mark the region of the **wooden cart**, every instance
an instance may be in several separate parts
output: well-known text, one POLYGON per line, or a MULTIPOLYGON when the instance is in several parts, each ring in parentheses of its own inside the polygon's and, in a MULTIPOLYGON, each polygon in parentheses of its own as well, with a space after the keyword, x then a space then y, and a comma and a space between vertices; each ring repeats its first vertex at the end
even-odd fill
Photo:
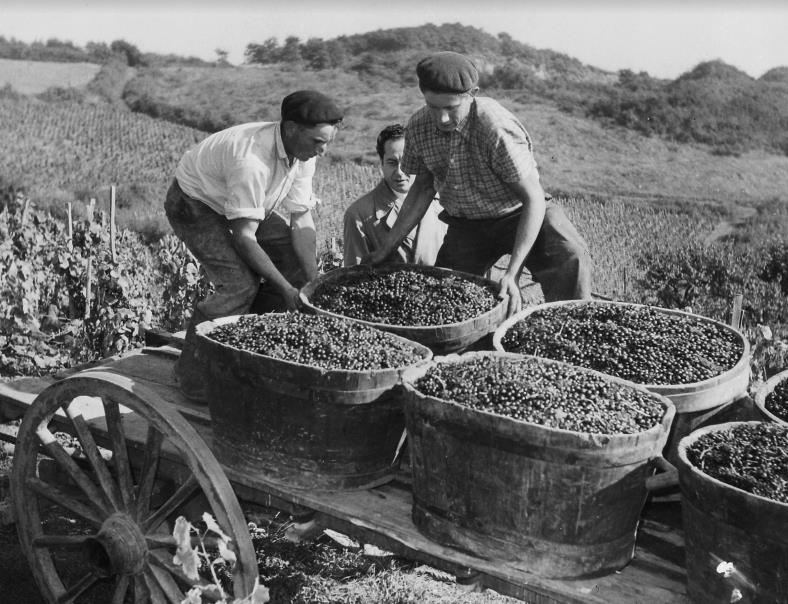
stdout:
MULTIPOLYGON (((533 603, 665 604, 686 602, 683 540, 677 494, 650 501, 645 509, 632 562, 621 571, 600 577, 577 580, 544 579, 513 563, 487 560, 431 542, 417 531, 411 519, 411 492, 408 472, 402 472, 394 482, 365 491, 317 492, 294 489, 280 482, 251 479, 231 467, 220 466, 211 451, 212 435, 209 411, 186 400, 173 382, 173 364, 179 353, 177 344, 146 348, 108 359, 86 369, 44 378, 27 378, 0 384, 0 420, 23 419, 16 439, 12 488, 19 538, 42 595, 49 602, 78 602, 100 586, 108 590, 107 602, 123 602, 127 593, 134 593, 135 602, 179 603, 191 584, 172 561, 175 543, 166 520, 190 504, 198 514, 208 510, 230 537, 239 562, 233 576, 235 593, 249 593, 257 576, 257 563, 239 500, 290 510, 309 510, 318 525, 450 573, 466 581, 533 603), (49 501, 58 502, 89 528, 83 534, 50 531, 42 521, 41 509, 49 501), (86 572, 74 577, 55 561, 77 549, 90 563, 86 572), (76 435, 82 450, 77 462, 57 439, 56 431, 76 435), (162 491, 160 484, 173 485, 162 491)), ((749 418, 757 412, 749 399, 742 399, 716 412, 718 421, 749 418)))

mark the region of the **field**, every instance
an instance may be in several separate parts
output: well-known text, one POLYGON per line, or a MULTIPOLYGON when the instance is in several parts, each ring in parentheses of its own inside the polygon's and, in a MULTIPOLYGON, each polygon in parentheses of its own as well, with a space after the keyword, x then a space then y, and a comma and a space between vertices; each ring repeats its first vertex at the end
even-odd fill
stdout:
POLYGON ((8 85, 20 94, 39 94, 52 87, 73 88, 82 88, 91 81, 99 70, 101 66, 91 63, 61 63, 0 59, 0 89, 8 85))
MULTIPOLYGON (((603 295, 645 301, 649 296, 637 284, 644 273, 644 259, 650 251, 675 249, 722 235, 743 209, 750 218, 737 223, 733 234, 722 240, 750 253, 765 242, 769 233, 774 237, 788 231, 784 208, 788 198, 788 157, 754 153, 736 157, 719 157, 699 147, 676 145, 621 129, 606 129, 594 122, 562 113, 552 106, 503 98, 524 119, 535 140, 544 188, 559 197, 589 243, 596 267, 594 290, 603 295)), ((152 242, 170 232, 160 204, 181 153, 208 133, 104 104, 52 103, 12 97, 0 99, 0 131, 8 142, 0 163, 0 175, 9 183, 22 185, 35 206, 65 217, 66 202, 72 202, 75 216, 82 216, 89 198, 97 199, 97 209, 107 211, 110 184, 117 185, 118 225, 140 232, 152 242)), ((316 196, 322 201, 316 212, 320 250, 334 238, 340 238, 343 211, 354 199, 371 188, 379 177, 377 165, 366 158, 359 145, 362 134, 372 143, 374 119, 395 119, 391 111, 405 112, 413 91, 387 94, 375 92, 358 98, 328 156, 319 162, 314 185, 316 196), (382 112, 374 113, 373 107, 387 107, 382 112)), ((263 68, 236 68, 229 70, 216 69, 216 86, 229 86, 231 74, 239 72, 237 99, 246 99, 265 76, 280 89, 292 83, 293 75, 263 68)), ((155 82, 169 82, 172 89, 182 88, 204 68, 171 68, 155 82)), ((359 82, 347 74, 342 82, 346 95, 359 91, 359 82)), ((754 305, 763 296, 749 294, 754 305)))

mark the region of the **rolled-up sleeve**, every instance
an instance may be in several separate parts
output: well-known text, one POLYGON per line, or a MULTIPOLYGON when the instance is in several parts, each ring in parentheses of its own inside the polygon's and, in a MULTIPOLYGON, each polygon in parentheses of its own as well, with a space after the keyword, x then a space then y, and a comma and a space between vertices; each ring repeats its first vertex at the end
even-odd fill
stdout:
POLYGON ((235 163, 227 173, 227 187, 228 195, 224 205, 224 213, 229 220, 240 218, 248 218, 258 220, 264 220, 266 216, 264 206, 266 198, 266 192, 269 176, 269 171, 260 161, 245 159, 235 163))
POLYGON ((511 123, 498 128, 493 139, 491 153, 492 159, 491 164, 495 173, 505 182, 510 183, 519 182, 530 174, 536 167, 532 143, 527 131, 519 124, 512 119, 511 123))
POLYGON ((299 213, 314 209, 316 203, 315 198, 312 194, 312 186, 316 163, 315 159, 310 159, 301 165, 295 176, 289 191, 282 202, 281 209, 288 213, 299 213))
POLYGON ((403 154, 400 165, 402 171, 407 174, 420 175, 428 171, 428 168, 418 148, 417 135, 418 125, 412 117, 405 131, 405 141, 403 154))

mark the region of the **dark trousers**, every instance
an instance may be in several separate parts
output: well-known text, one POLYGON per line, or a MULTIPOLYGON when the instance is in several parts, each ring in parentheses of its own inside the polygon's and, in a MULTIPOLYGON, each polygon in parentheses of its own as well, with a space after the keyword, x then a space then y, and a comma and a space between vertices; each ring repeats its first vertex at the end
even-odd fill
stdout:
MULTIPOLYGON (((174 232, 185 244, 202 266, 215 291, 196 305, 195 315, 205 320, 226 316, 248 313, 252 308, 257 312, 284 310, 284 302, 275 290, 260 279, 249 267, 236 251, 232 241, 230 222, 201 201, 191 198, 182 191, 175 179, 166 195, 165 212, 174 232)), ((259 226, 256 233, 257 241, 281 273, 295 288, 305 285, 305 275, 293 249, 289 225, 286 220, 276 213, 271 213, 259 226)))
MULTIPOLYGON (((524 263, 534 280, 540 284, 547 302, 574 299, 589 299, 591 295, 591 259, 585 242, 561 208, 553 202, 548 202, 544 220, 536 240, 524 263)), ((448 229, 435 265, 483 276, 502 256, 512 252, 522 210, 517 210, 505 216, 491 219, 474 220, 451 217, 444 211, 440 217, 448 224, 448 229)))
MULTIPOLYGON (((207 360, 199 359, 195 354, 195 326, 201 322, 221 317, 241 314, 283 311, 286 305, 278 292, 251 270, 234 248, 229 220, 200 201, 190 197, 183 192, 174 179, 165 199, 165 212, 173 230, 200 263, 215 290, 196 304, 187 331, 182 353, 175 368, 182 390, 190 398, 204 402, 206 394, 204 379, 207 360)), ((307 280, 293 249, 289 225, 279 214, 271 213, 258 227, 256 234, 257 241, 286 279, 295 287, 302 287, 307 280)))

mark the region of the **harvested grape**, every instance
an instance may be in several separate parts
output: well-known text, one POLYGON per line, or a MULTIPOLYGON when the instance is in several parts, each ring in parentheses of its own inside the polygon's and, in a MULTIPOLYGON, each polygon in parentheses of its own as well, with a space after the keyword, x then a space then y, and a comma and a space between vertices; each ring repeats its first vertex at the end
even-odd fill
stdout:
POLYGON ((774 423, 761 422, 753 424, 740 424, 729 429, 710 432, 698 437, 687 449, 687 457, 690 463, 708 475, 725 483, 753 494, 769 498, 782 503, 788 503, 788 426, 774 423))
POLYGON ((425 395, 456 402, 470 408, 486 411, 521 421, 578 432, 606 434, 632 434, 650 429, 660 422, 665 412, 665 405, 654 395, 571 365, 528 359, 505 358, 488 355, 465 361, 438 363, 414 384, 416 389, 425 395))
POLYGON ((717 376, 734 367, 742 357, 744 348, 741 337, 733 330, 717 323, 685 315, 671 314, 652 307, 605 303, 585 302, 538 309, 520 320, 505 333, 500 343, 506 351, 539 356, 567 362, 642 384, 664 385, 693 383, 717 376))
POLYGON ((370 322, 404 326, 435 326, 460 322, 477 317, 491 310, 500 302, 494 289, 458 275, 446 275, 424 272, 404 265, 403 267, 385 271, 352 275, 340 282, 326 283, 316 289, 309 301, 318 308, 341 315, 370 322))
POLYGON ((771 413, 788 423, 788 377, 778 382, 772 391, 765 397, 765 408, 771 413))
POLYGON ((284 360, 327 369, 360 371, 404 367, 412 364, 423 358, 418 345, 374 328, 352 321, 328 316, 308 315, 296 312, 276 314, 241 316, 238 321, 218 326, 209 333, 208 337, 218 342, 244 350, 284 360))

